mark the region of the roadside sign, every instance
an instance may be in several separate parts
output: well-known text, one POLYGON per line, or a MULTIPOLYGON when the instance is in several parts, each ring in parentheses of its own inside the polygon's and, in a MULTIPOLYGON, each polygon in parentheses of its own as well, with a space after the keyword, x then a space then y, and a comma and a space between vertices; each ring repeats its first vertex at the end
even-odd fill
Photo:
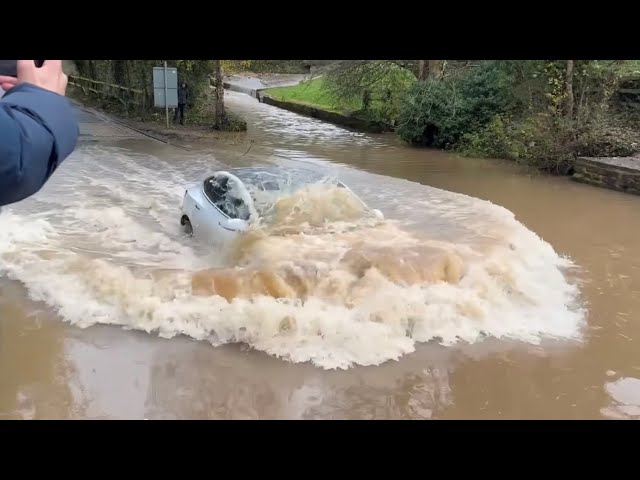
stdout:
POLYGON ((154 106, 158 108, 176 108, 178 105, 178 97, 177 93, 178 85, 178 74, 176 68, 169 68, 165 67, 153 67, 154 106), (165 77, 166 79, 166 86, 165 83, 165 77))

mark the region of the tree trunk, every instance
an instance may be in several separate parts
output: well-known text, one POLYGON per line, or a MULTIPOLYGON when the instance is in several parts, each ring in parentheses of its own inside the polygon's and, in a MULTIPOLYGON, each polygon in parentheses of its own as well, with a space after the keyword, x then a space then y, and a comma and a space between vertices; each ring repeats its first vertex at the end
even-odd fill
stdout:
POLYGON ((443 77, 443 68, 444 62, 441 60, 418 60, 418 81, 426 81, 428 78, 438 80, 443 77))
POLYGON ((565 106, 566 108, 565 113, 568 118, 573 118, 574 114, 574 101, 573 82, 574 60, 567 60, 566 73, 566 102, 565 106))
POLYGON ((79 77, 80 76, 86 77, 88 74, 88 61, 84 60, 75 60, 76 65, 79 77))
POLYGON ((443 60, 428 60, 428 77, 430 78, 440 80, 443 76, 443 60))
POLYGON ((125 60, 113 60, 112 63, 114 83, 121 86, 126 86, 125 73, 125 60))
POLYGON ((427 79, 429 72, 429 61, 427 60, 418 60, 418 80, 420 81, 424 81, 427 79))
POLYGON ((222 130, 225 127, 227 119, 224 104, 224 95, 223 74, 220 60, 214 60, 214 74, 215 100, 215 123, 214 128, 222 130))
POLYGON ((89 60, 87 62, 88 68, 89 78, 95 80, 97 79, 96 69, 95 65, 95 61, 89 60))
POLYGON ((145 63, 141 70, 142 87, 144 94, 143 111, 152 109, 154 104, 153 91, 153 82, 148 73, 147 65, 145 63))
POLYGON ((125 61, 125 81, 126 85, 128 88, 132 88, 131 74, 130 67, 130 63, 129 61, 125 61))

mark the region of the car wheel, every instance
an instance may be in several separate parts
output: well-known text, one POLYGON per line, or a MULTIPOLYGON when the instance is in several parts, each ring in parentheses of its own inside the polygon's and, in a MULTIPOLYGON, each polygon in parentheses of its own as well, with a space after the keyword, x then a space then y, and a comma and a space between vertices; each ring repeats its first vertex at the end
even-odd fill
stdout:
POLYGON ((191 223, 188 217, 184 216, 183 216, 181 220, 181 223, 183 227, 184 232, 189 236, 193 236, 193 228, 191 223))

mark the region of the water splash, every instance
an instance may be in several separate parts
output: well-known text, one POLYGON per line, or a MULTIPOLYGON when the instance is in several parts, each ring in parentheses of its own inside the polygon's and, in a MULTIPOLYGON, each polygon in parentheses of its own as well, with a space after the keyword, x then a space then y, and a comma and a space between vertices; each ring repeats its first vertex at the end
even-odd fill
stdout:
POLYGON ((181 159, 189 168, 167 162, 159 178, 155 158, 146 156, 135 161, 118 151, 94 147, 79 150, 37 197, 0 213, 0 271, 24 283, 33 299, 51 304, 65 320, 82 327, 100 323, 120 325, 169 337, 181 334, 218 344, 240 342, 293 362, 311 362, 323 368, 347 368, 354 365, 376 365, 412 352, 417 342, 437 341, 448 346, 460 341, 475 342, 487 336, 538 343, 544 337, 579 338, 584 315, 576 305, 578 292, 563 276, 570 263, 557 255, 549 245, 514 219, 510 212, 486 202, 401 181, 350 172, 352 185, 370 204, 399 215, 394 222, 373 216, 344 189, 313 186, 281 198, 265 215, 265 219, 240 242, 230 261, 206 245, 183 236, 179 226, 179 206, 185 185, 202 179, 221 166, 204 159, 181 159))

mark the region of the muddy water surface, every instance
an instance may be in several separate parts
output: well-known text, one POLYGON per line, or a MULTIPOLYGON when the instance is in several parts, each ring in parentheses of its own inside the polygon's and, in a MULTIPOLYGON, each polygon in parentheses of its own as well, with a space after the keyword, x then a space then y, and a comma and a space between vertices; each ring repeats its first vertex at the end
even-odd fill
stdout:
POLYGON ((406 148, 392 137, 358 134, 274 108, 240 94, 229 93, 228 106, 246 117, 253 146, 248 156, 244 144, 234 151, 196 147, 187 152, 146 139, 124 139, 108 135, 108 127, 100 124, 99 136, 88 138, 44 190, 34 198, 3 210, 0 220, 0 267, 3 271, 0 343, 0 416, 10 418, 636 418, 640 405, 639 319, 640 309, 640 199, 528 173, 501 162, 457 158, 443 153, 406 148), (288 222, 286 236, 268 229, 258 233, 231 262, 204 242, 184 237, 179 227, 179 207, 184 188, 216 169, 259 164, 308 167, 340 178, 369 205, 384 212, 385 221, 372 223, 353 213, 348 199, 329 193, 304 192, 288 199, 278 225, 288 222), (232 285, 225 295, 216 290, 212 276, 232 285), (209 292, 194 292, 194 278, 199 279, 209 292), (304 221, 322 217, 331 222, 304 221))

